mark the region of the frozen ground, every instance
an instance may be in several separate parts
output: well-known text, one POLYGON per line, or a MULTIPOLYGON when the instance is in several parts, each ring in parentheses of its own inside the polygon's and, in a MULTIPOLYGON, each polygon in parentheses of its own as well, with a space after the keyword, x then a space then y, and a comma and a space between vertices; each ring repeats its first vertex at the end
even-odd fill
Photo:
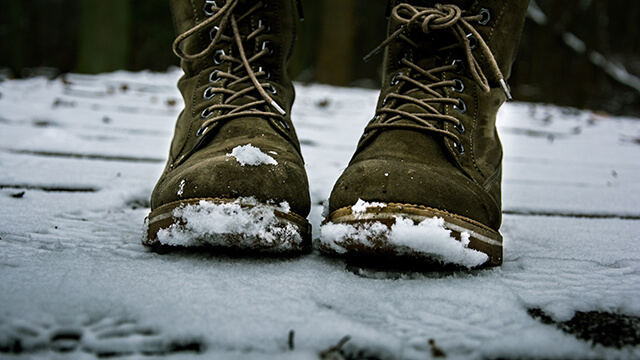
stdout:
MULTIPOLYGON (((504 208, 505 264, 500 268, 450 273, 412 273, 367 269, 313 254, 295 259, 259 259, 195 253, 151 254, 140 242, 150 192, 163 166, 175 119, 182 104, 175 86, 179 74, 118 73, 95 76, 71 75, 60 81, 38 79, 0 82, 0 358, 92 359, 97 357, 138 358, 329 359, 425 359, 444 356, 451 359, 640 359, 640 121, 541 105, 515 103, 506 105, 498 116, 505 149, 504 208)), ((323 201, 349 159, 363 127, 372 114, 377 94, 373 91, 300 85, 293 115, 303 146, 315 206, 310 217, 317 238, 323 201)))

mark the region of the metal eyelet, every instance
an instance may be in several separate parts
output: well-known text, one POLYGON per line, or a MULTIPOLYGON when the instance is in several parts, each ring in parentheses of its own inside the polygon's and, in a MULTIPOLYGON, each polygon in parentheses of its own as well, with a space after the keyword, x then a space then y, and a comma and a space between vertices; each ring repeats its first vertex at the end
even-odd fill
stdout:
POLYGON ((206 100, 212 99, 215 94, 213 91, 213 87, 208 87, 204 92, 203 94, 203 98, 206 100))
POLYGON ((369 135, 369 132, 364 132, 361 137, 361 140, 365 140, 369 135))
POLYGON ((263 41, 261 46, 261 50, 263 50, 267 49, 269 55, 273 54, 273 50, 271 46, 272 42, 267 40, 265 41, 263 41))
POLYGON ((385 97, 382 102, 382 106, 386 106, 388 102, 388 97, 385 97))
POLYGON ((462 99, 458 98, 457 97, 458 104, 455 104, 453 107, 461 114, 465 114, 467 111, 467 107, 465 103, 462 99))
POLYGON ((265 20, 261 19, 259 19, 258 22, 258 28, 265 26, 265 30, 263 31, 267 33, 271 31, 271 27, 265 20))
POLYGON ((195 135, 197 137, 201 137, 206 131, 207 129, 208 131, 208 127, 203 127, 205 128, 200 127, 202 128, 199 128, 195 135))
POLYGON ((464 124, 461 122, 458 124, 454 125, 454 129, 461 135, 465 133, 466 131, 464 124))
POLYGON ((469 42, 471 51, 476 49, 478 45, 478 41, 474 34, 470 33, 466 35, 466 36, 469 42))
POLYGON ((290 130, 290 126, 289 125, 286 121, 282 120, 278 120, 278 121, 282 128, 283 127, 286 131, 290 130))
POLYGON ((482 19, 478 21, 479 24, 484 26, 488 24, 491 18, 491 14, 489 9, 483 8, 482 8, 479 13, 481 16, 482 14, 482 19))
POLYGON ((465 87, 463 81, 459 79, 453 79, 453 80, 455 84, 452 88, 455 92, 462 93, 465 89, 465 87))
POLYGON ((212 83, 218 82, 220 80, 220 76, 219 78, 218 75, 220 72, 220 70, 215 70, 210 74, 209 78, 209 82, 212 83))
POLYGON ((277 90, 273 85, 269 83, 267 89, 268 91, 274 95, 278 94, 277 93, 277 90))
POLYGON ((456 59, 452 61, 451 65, 456 67, 455 72, 458 74, 462 74, 465 70, 465 68, 463 60, 459 59, 456 59))
POLYGON ((406 53, 405 53, 398 59, 397 64, 401 66, 405 66, 402 60, 409 60, 409 55, 406 53))
POLYGON ((399 81, 398 78, 398 77, 403 76, 403 74, 402 72, 398 72, 398 73, 394 75, 390 82, 390 85, 393 86, 397 85, 399 81))
POLYGON ((212 112, 208 107, 204 109, 201 114, 201 118, 205 119, 209 117, 213 114, 213 110, 212 112))
POLYGON ((210 30, 209 35, 209 37, 212 42, 216 34, 219 30, 219 26, 215 26, 210 30))
POLYGON ((269 6, 268 1, 264 0, 263 1, 263 9, 267 9, 269 6))
POLYGON ((263 66, 259 66, 257 72, 263 72, 266 74, 264 75, 266 79, 270 79, 271 78, 271 74, 269 70, 266 70, 263 66))
MULTIPOLYGON (((208 17, 213 16, 216 12, 215 10, 214 12, 214 8, 219 8, 215 0, 205 0, 205 4, 203 6, 203 10, 204 14, 208 17)), ((218 1, 220 1, 221 0, 216 0, 218 1)))
POLYGON ((457 142, 454 141, 453 144, 454 148, 458 151, 458 153, 462 155, 463 153, 464 155, 465 151, 464 147, 461 143, 457 142))
POLYGON ((224 61, 221 57, 225 55, 226 55, 225 51, 221 49, 219 49, 214 53, 213 60, 215 64, 219 65, 223 63, 224 63, 224 61))

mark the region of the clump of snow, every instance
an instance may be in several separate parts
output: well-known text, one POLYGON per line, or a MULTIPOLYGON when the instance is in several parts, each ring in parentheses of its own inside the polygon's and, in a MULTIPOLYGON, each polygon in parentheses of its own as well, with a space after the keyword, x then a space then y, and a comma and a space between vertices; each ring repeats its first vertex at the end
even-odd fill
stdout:
POLYGON ((357 214, 364 214, 369 207, 374 207, 383 208, 387 206, 385 203, 377 202, 366 202, 362 199, 358 199, 358 201, 352 207, 352 213, 357 214))
POLYGON ((182 196, 184 192, 184 187, 186 183, 187 182, 183 179, 182 179, 179 185, 179 187, 177 193, 178 196, 182 196))
POLYGON ((303 240, 296 226, 277 217, 275 210, 285 213, 290 212, 290 206, 286 201, 277 205, 263 204, 253 198, 239 198, 232 202, 226 203, 214 203, 210 201, 202 200, 197 204, 192 204, 174 209, 173 216, 182 219, 183 225, 174 224, 169 228, 160 230, 157 236, 160 243, 165 245, 184 246, 199 246, 204 245, 245 247, 249 248, 255 246, 285 250, 293 244, 300 244, 303 240))
POLYGON ((345 245, 352 244, 358 244, 367 248, 371 248, 375 246, 371 239, 381 239, 385 243, 403 253, 414 253, 431 258, 449 264, 454 264, 471 268, 485 263, 488 259, 488 255, 478 251, 468 248, 470 240, 470 234, 466 232, 461 233, 461 241, 451 236, 451 230, 445 228, 444 219, 436 217, 426 219, 416 224, 410 219, 397 216, 391 228, 379 222, 375 222, 353 225, 349 224, 329 223, 321 226, 321 243, 339 253, 346 253, 345 245))
POLYGON ((242 146, 238 146, 233 149, 231 153, 225 154, 229 157, 233 157, 243 166, 248 165, 253 166, 257 166, 262 164, 273 165, 277 165, 278 163, 274 158, 268 155, 263 152, 258 148, 249 144, 242 146))

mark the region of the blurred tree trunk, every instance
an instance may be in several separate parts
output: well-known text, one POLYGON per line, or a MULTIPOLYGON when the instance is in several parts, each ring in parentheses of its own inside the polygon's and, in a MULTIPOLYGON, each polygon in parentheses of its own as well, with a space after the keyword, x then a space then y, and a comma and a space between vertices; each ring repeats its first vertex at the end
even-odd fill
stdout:
POLYGON ((77 71, 85 73, 95 73, 127 68, 131 46, 131 29, 132 15, 131 7, 133 3, 129 0, 111 0, 107 1, 81 0, 80 5, 80 30, 79 34, 77 71))
POLYGON ((324 5, 322 23, 322 33, 319 44, 318 59, 318 68, 317 81, 335 85, 348 85, 352 79, 352 64, 355 35, 354 18, 355 0, 325 0, 324 5))
POLYGON ((594 63, 594 58, 599 57, 607 62, 627 71, 632 77, 640 78, 640 31, 637 22, 640 15, 640 1, 610 0, 595 0, 591 1, 575 0, 558 1, 550 0, 531 0, 532 5, 540 10, 544 17, 538 18, 530 15, 526 21, 520 49, 510 82, 514 87, 514 94, 518 101, 545 102, 582 108, 600 109, 613 113, 622 113, 640 115, 640 93, 617 80, 594 63))

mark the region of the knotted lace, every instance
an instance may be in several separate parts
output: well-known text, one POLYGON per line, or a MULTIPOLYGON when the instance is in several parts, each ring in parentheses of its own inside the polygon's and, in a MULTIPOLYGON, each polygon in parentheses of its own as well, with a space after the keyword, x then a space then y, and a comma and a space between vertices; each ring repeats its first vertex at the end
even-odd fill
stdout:
POLYGON ((218 48, 221 42, 235 42, 239 58, 221 53, 215 53, 219 61, 228 61, 233 64, 230 72, 214 71, 217 78, 230 80, 225 87, 211 87, 206 91, 212 96, 216 93, 222 93, 228 95, 223 103, 210 106, 203 112, 208 118, 214 111, 222 110, 224 114, 205 121, 201 127, 201 133, 215 122, 248 116, 257 116, 276 117, 283 123, 286 113, 264 89, 276 89, 267 82, 260 83, 259 77, 268 77, 268 72, 260 68, 257 72, 253 70, 251 63, 256 63, 259 59, 270 54, 271 49, 264 47, 249 59, 244 48, 244 43, 253 40, 268 28, 264 24, 244 37, 239 30, 238 24, 263 7, 263 1, 258 2, 245 13, 239 16, 234 11, 241 0, 227 0, 225 4, 221 7, 212 6, 212 16, 177 37, 173 44, 173 52, 183 60, 192 61, 201 59, 214 53, 214 49, 218 48), (208 46, 197 54, 190 54, 183 51, 180 45, 185 40, 199 33, 212 28, 216 32, 208 46), (239 91, 230 89, 235 85, 248 82, 252 85, 239 91), (250 102, 240 105, 231 103, 241 97, 248 98, 250 102), (277 113, 257 109, 266 104, 270 105, 277 113), (255 90, 259 93, 260 98, 250 95, 255 90), (229 36, 223 35, 230 28, 233 35, 229 36), (242 70, 246 72, 245 76, 236 75, 242 70), (217 27, 213 27, 213 23, 218 23, 217 27))
MULTIPOLYGON (((507 99, 511 101, 511 96, 495 58, 490 49, 472 23, 483 21, 485 17, 481 14, 471 16, 455 5, 438 4, 431 8, 416 7, 408 4, 399 4, 392 9, 391 17, 401 25, 392 34, 367 56, 365 60, 377 53, 398 39, 403 41, 412 47, 417 49, 421 47, 407 35, 412 31, 420 30, 426 34, 436 31, 448 31, 454 35, 457 43, 440 48, 437 52, 449 51, 455 48, 462 48, 472 78, 485 93, 491 90, 485 71, 489 72, 491 77, 501 85, 507 99), (483 69, 473 53, 476 48, 488 61, 488 69, 483 69), (472 44, 470 38, 475 38, 476 44, 472 44)), ((405 58, 399 62, 409 68, 415 75, 397 73, 391 84, 404 82, 404 94, 389 94, 376 114, 376 119, 365 130, 365 137, 370 130, 385 128, 405 128, 438 133, 451 138, 455 144, 460 144, 458 136, 452 132, 433 126, 433 120, 453 123, 460 133, 464 132, 461 121, 452 116, 441 114, 433 105, 442 104, 460 105, 460 100, 447 97, 435 89, 447 87, 454 87, 458 85, 454 80, 443 81, 437 75, 443 72, 458 71, 458 64, 445 65, 426 70, 405 58), (394 108, 389 105, 389 100, 398 100, 416 105, 425 111, 421 113, 414 113, 394 108), (424 99, 418 99, 409 93, 416 90, 420 90, 429 96, 424 99), (396 122, 401 119, 409 119, 413 124, 396 122)))

